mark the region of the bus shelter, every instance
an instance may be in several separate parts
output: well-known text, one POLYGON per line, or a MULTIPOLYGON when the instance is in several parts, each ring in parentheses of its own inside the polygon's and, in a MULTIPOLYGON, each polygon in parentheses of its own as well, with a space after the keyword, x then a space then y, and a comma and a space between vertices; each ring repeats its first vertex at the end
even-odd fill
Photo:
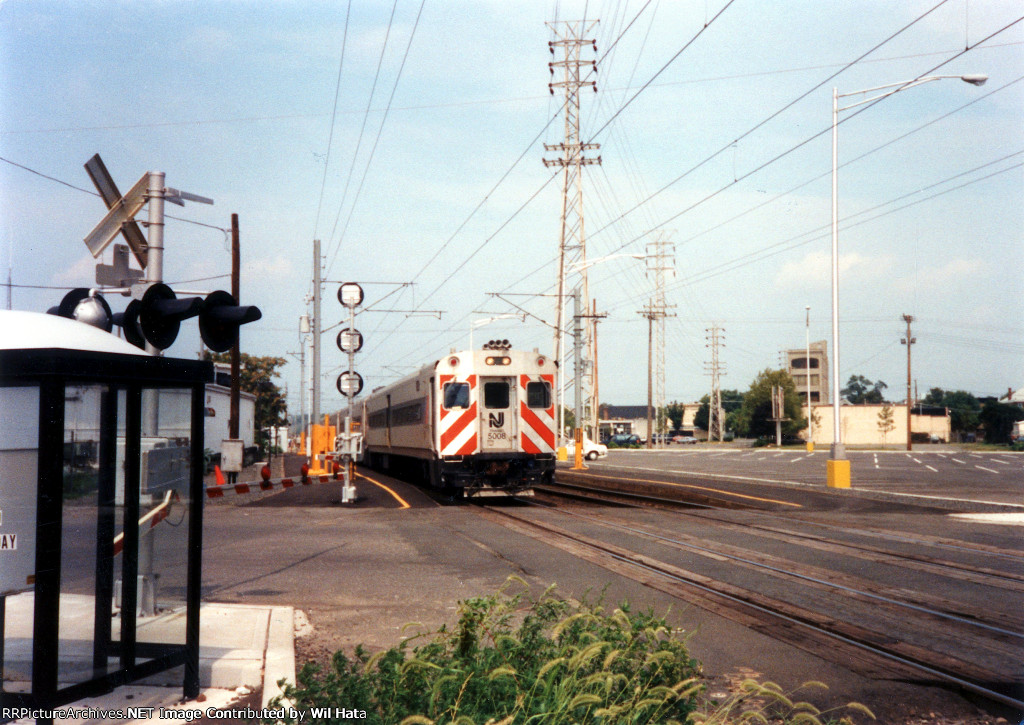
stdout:
POLYGON ((193 698, 199 694, 199 630, 204 447, 205 384, 214 378, 211 362, 155 357, 98 328, 55 315, 0 310, 0 629, 4 634, 0 657, 0 707, 47 711, 177 667, 183 668, 183 696, 193 698))

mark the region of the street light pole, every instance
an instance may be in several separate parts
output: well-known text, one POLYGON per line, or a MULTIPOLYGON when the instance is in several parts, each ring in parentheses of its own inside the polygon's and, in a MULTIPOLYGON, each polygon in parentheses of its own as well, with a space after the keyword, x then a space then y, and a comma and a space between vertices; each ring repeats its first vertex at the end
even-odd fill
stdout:
POLYGON ((808 440, 807 449, 810 453, 814 449, 813 434, 813 415, 812 413, 810 359, 809 336, 809 315, 810 305, 805 305, 806 317, 805 338, 806 352, 806 390, 808 414, 808 440))
POLYGON ((981 87, 989 77, 980 73, 961 75, 948 75, 928 76, 842 94, 833 88, 832 117, 832 250, 832 342, 833 346, 832 375, 833 417, 833 441, 830 458, 827 463, 827 483, 828 487, 845 488, 850 487, 850 464, 846 457, 841 431, 840 353, 839 336, 838 272, 839 266, 838 243, 838 116, 840 112, 877 101, 904 90, 930 82, 945 79, 957 79, 981 87), (839 98, 876 92, 884 92, 843 107, 839 106, 839 98))

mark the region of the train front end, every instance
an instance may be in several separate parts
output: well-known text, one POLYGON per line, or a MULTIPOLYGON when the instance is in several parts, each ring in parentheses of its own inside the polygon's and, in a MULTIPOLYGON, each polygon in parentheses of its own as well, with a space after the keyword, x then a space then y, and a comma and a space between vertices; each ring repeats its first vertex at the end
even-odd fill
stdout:
POLYGON ((552 480, 555 468, 555 413, 553 392, 556 380, 556 367, 553 361, 537 352, 512 350, 506 341, 491 341, 483 349, 453 353, 438 362, 436 376, 438 408, 435 431, 440 477, 443 486, 469 496, 525 494, 536 484, 552 480))

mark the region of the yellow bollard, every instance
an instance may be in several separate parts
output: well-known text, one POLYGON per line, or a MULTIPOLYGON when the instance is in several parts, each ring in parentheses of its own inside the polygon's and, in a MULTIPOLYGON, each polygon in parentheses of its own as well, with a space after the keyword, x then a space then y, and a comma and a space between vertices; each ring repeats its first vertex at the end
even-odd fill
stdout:
POLYGON ((810 440, 806 442, 806 449, 808 453, 810 453, 814 451, 814 442, 810 440))
POLYGON ((557 449, 557 460, 564 462, 568 460, 567 447, 562 446, 557 449))
POLYGON ((850 461, 847 459, 838 460, 830 458, 827 462, 827 486, 831 488, 850 488, 851 483, 850 466, 850 461))

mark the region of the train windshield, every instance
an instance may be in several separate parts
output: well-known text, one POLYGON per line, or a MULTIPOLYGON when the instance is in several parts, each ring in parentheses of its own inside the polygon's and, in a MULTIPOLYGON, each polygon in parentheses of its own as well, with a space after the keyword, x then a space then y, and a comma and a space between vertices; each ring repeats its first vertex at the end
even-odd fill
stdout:
POLYGON ((551 406, 551 392, 550 385, 545 382, 528 382, 526 388, 527 407, 545 409, 551 406))
POLYGON ((507 409, 509 406, 509 384, 506 382, 488 382, 483 385, 484 401, 484 407, 488 409, 507 409))
POLYGON ((459 408, 468 408, 470 404, 470 389, 468 383, 463 382, 461 383, 447 383, 444 387, 444 408, 449 410, 459 408))

